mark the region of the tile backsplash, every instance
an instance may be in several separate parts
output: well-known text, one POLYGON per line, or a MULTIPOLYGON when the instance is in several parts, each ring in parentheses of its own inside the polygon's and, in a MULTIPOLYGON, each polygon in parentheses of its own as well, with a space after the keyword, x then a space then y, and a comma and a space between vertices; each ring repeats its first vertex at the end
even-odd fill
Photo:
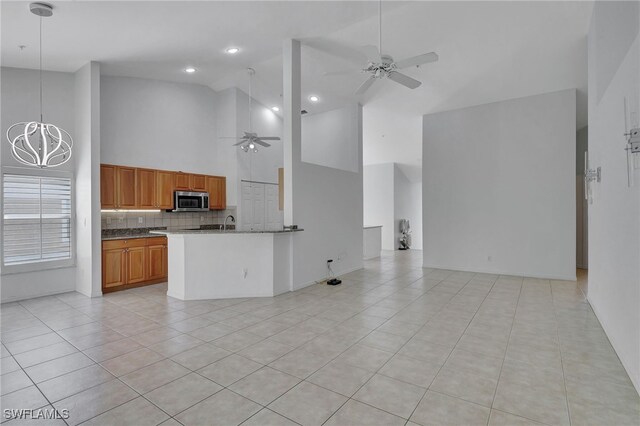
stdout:
POLYGON ((101 217, 101 229, 147 228, 156 227, 197 227, 201 225, 209 225, 222 224, 226 216, 230 214, 237 218, 236 206, 230 206, 225 210, 218 211, 198 212, 130 212, 124 211, 106 212, 102 212, 101 217))

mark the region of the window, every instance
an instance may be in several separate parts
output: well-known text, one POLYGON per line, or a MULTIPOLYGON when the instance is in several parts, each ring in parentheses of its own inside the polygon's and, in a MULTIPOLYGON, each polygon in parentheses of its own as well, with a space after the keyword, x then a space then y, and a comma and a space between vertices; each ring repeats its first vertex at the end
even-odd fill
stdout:
POLYGON ((33 174, 3 173, 2 212, 2 261, 3 269, 31 270, 62 266, 72 263, 72 179, 66 175, 60 177, 48 175, 33 174))

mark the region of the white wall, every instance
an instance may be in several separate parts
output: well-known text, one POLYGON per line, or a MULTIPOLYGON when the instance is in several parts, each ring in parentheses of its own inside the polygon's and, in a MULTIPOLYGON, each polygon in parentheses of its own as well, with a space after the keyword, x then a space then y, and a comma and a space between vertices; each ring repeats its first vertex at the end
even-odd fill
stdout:
POLYGON ((602 182, 593 185, 594 201, 589 207, 589 266, 588 299, 637 390, 640 390, 640 275, 640 171, 635 172, 635 186, 628 188, 627 183, 626 156, 623 149, 625 141, 622 137, 624 129, 623 97, 640 105, 640 38, 639 34, 640 6, 637 2, 596 2, 588 37, 589 52, 589 149, 591 166, 602 166, 602 182))
POLYGON ((392 250, 396 249, 394 239, 394 213, 395 209, 394 200, 394 163, 386 163, 384 164, 368 165, 363 167, 363 222, 365 226, 382 226, 382 250, 392 250))
POLYGON ((424 266, 463 270, 575 280, 575 208, 576 90, 567 90, 424 116, 423 127, 423 206, 424 266))
POLYGON ((101 162, 107 163, 209 174, 223 174, 217 154, 216 111, 216 93, 211 89, 201 85, 176 83, 138 78, 103 76, 101 82, 101 162))
MULTIPOLYGON (((258 153, 250 152, 246 153, 234 146, 237 155, 238 169, 238 175, 241 180, 249 180, 272 183, 278 183, 278 168, 283 167, 284 159, 282 140, 278 141, 267 141, 271 146, 266 148, 258 146, 258 153)), ((254 99, 252 103, 251 124, 249 120, 249 96, 240 90, 236 90, 237 96, 236 103, 237 125, 237 135, 241 136, 250 130, 250 123, 253 131, 260 136, 275 136, 282 137, 282 119, 271 110, 254 99)), ((234 143, 228 140, 224 143, 234 143)))
MULTIPOLYGON (((17 122, 39 120, 39 83, 38 71, 22 69, 1 67, 0 72, 0 132, 2 139, 0 146, 0 166, 21 166, 12 157, 5 135, 8 127, 17 122)), ((44 271, 3 275, 0 271, 0 294, 2 302, 6 302, 75 290, 75 282, 76 266, 44 271)), ((44 87, 43 96, 43 110, 44 120, 55 124, 70 132, 74 139, 74 74, 44 71, 43 76, 44 87)), ((74 162, 70 161, 59 168, 74 172, 74 162)))
POLYGON ((75 176, 75 200, 76 260, 77 264, 76 273, 76 290, 85 295, 93 297, 102 294, 101 269, 101 226, 100 203, 100 129, 100 68, 98 63, 90 62, 75 73, 75 107, 76 121, 75 132, 76 142, 74 146, 75 176))
POLYGON ((302 161, 309 163, 358 173, 359 168, 357 146, 351 142, 351 124, 358 119, 354 116, 353 108, 347 106, 342 108, 311 115, 302 116, 302 161))
POLYGON ((398 164, 394 164, 394 249, 399 248, 399 240, 401 236, 399 224, 401 219, 409 219, 411 228, 411 249, 422 250, 422 182, 411 182, 398 164))
MULTIPOLYGON (((363 240, 363 183, 362 166, 357 173, 308 163, 294 159, 293 192, 293 207, 295 223, 305 230, 293 236, 293 283, 295 290, 327 277, 326 259, 334 259, 333 269, 338 274, 362 268, 363 240)), ((356 103, 343 111, 351 117, 355 117, 350 122, 347 143, 355 146, 358 153, 358 164, 361 164, 362 148, 362 107, 356 103)), ((302 139, 303 147, 306 142, 302 139)))

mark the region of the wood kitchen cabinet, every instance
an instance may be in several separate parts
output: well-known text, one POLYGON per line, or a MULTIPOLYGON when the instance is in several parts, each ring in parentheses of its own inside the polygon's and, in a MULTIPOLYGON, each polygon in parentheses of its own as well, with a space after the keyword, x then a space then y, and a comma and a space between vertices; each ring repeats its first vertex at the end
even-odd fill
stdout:
POLYGON ((189 180, 190 184, 189 187, 191 191, 200 192, 206 192, 207 188, 206 184, 207 176, 203 175, 195 174, 189 174, 189 180))
POLYGON ((174 207, 175 174, 174 172, 157 170, 156 173, 156 207, 162 209, 173 209, 174 207))
POLYGON ((157 186, 156 171, 149 169, 136 169, 137 177, 136 175, 137 187, 137 199, 136 208, 143 209, 152 209, 157 208, 157 186))
POLYGON ((102 241, 102 292, 108 292, 161 282, 167 280, 168 272, 167 241, 166 237, 151 237, 143 238, 102 241))
POLYGON ((226 209, 226 177, 211 176, 207 176, 207 182, 205 190, 209 193, 209 202, 210 210, 222 210, 226 209))
POLYGON ((174 191, 187 191, 210 192, 210 210, 221 210, 226 208, 226 177, 141 168, 102 164, 100 168, 101 204, 101 209, 117 209, 170 210, 174 208, 174 191))
POLYGON ((176 174, 175 172, 175 188, 176 190, 185 191, 189 191, 190 189, 190 175, 186 173, 181 172, 177 172, 176 174))
POLYGON ((156 239, 161 241, 150 241, 148 247, 148 263, 149 267, 148 272, 148 280, 154 280, 161 279, 167 277, 168 273, 167 268, 168 263, 167 258, 167 247, 166 238, 156 239))
POLYGON ((136 169, 129 167, 124 167, 108 165, 101 165, 101 209, 135 208, 137 204, 136 169))
POLYGON ((100 186, 101 208, 104 209, 115 209, 117 206, 117 197, 116 192, 117 182, 116 171, 117 167, 109 165, 101 165, 100 170, 100 186))

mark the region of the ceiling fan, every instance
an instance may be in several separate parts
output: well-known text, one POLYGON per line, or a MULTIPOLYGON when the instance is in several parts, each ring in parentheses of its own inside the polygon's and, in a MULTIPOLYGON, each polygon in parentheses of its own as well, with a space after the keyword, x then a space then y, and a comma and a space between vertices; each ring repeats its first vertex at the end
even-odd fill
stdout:
POLYGON ((252 78, 255 74, 255 70, 249 67, 247 70, 249 77, 249 131, 243 131, 244 135, 241 137, 223 137, 223 139, 235 139, 239 141, 232 146, 239 146, 245 152, 251 151, 257 154, 258 150, 257 145, 264 147, 270 147, 271 145, 264 141, 273 141, 280 140, 280 137, 274 136, 260 136, 256 133, 252 131, 252 78))
MULTIPOLYGON (((360 71, 369 74, 368 78, 359 86, 355 93, 358 95, 365 93, 373 84, 378 79, 387 78, 410 89, 414 89, 420 86, 421 82, 397 71, 399 70, 438 61, 439 57, 435 52, 426 53, 395 62, 392 56, 382 53, 382 0, 380 0, 378 5, 379 19, 379 42, 378 47, 372 46, 365 46, 360 50, 366 55, 368 62, 366 67, 360 71)), ((336 75, 345 74, 344 72, 329 72, 324 75, 336 75)))

